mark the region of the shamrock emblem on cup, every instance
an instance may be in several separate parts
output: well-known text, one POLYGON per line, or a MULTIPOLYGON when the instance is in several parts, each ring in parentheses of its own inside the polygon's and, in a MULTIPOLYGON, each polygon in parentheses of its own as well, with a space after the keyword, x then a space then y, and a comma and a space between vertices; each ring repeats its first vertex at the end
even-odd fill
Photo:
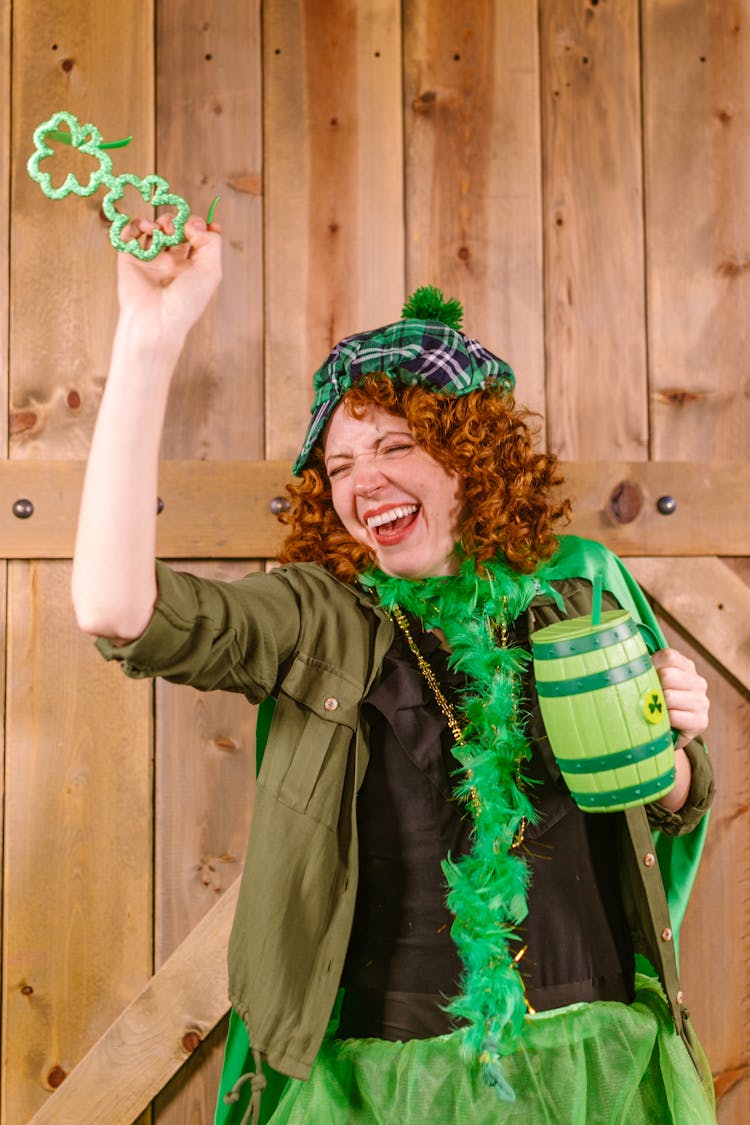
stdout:
POLYGON ((666 704, 663 696, 660 690, 654 688, 648 691, 643 698, 642 702, 643 712, 648 723, 655 724, 660 723, 666 715, 666 704))

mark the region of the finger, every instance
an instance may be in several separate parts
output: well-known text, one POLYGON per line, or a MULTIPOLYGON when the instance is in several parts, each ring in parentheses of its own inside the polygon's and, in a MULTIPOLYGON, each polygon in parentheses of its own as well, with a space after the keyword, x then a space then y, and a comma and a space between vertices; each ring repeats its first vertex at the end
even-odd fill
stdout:
POLYGON ((670 716, 670 725, 673 730, 677 731, 684 740, 683 745, 694 738, 704 734, 708 728, 708 722, 696 722, 694 717, 690 718, 683 722, 676 716, 670 716))
POLYGON ((707 729, 709 718, 710 703, 707 697, 698 697, 684 693, 675 694, 667 692, 664 697, 670 724, 675 730, 699 733, 707 729))
POLYGON ((139 239, 142 235, 150 236, 155 228, 156 224, 148 219, 141 218, 139 219, 130 219, 123 229, 120 236, 123 241, 130 241, 134 239, 139 239))
POLYGON ((160 214, 157 220, 157 224, 164 234, 170 236, 174 234, 174 215, 170 211, 160 214))
POLYGON ((710 707, 710 702, 707 696, 686 692, 678 692, 666 691, 664 696, 668 711, 672 717, 679 715, 683 717, 682 721, 689 721, 689 717, 693 716, 697 721, 706 721, 710 707))
POLYGON ((706 695, 708 686, 706 680, 699 674, 693 661, 675 649, 664 649, 653 654, 653 663, 658 675, 663 690, 672 689, 679 691, 692 691, 700 695, 706 695))
POLYGON ((707 697, 694 696, 688 693, 674 693, 666 692, 665 697, 671 728, 691 737, 704 732, 708 726, 710 702, 707 697))
POLYGON ((692 693, 698 696, 706 696, 708 688, 707 682, 695 669, 674 668, 673 667, 656 669, 663 691, 686 692, 692 693))
POLYGON ((209 241, 208 237, 209 232, 205 221, 201 216, 197 215, 191 214, 185 224, 185 237, 196 250, 209 241))
POLYGON ((190 217, 185 226, 185 236, 189 244, 191 258, 194 258, 196 264, 206 268, 211 271, 220 273, 220 265, 222 241, 218 230, 209 229, 204 219, 198 215, 190 217))
POLYGON ((664 648, 655 652, 652 656, 653 665, 658 669, 663 668, 679 668, 695 670, 694 662, 677 650, 672 648, 664 648))

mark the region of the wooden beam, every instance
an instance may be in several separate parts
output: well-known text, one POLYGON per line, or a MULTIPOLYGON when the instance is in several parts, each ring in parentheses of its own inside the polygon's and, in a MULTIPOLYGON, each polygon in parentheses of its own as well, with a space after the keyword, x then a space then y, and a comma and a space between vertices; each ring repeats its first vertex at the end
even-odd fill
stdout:
POLYGON ((629 559, 628 567, 638 581, 670 618, 704 648, 710 657, 750 691, 750 643, 747 624, 750 619, 750 587, 718 558, 683 558, 664 557, 629 559))
POLYGON ((602 542, 620 556, 746 556, 750 551, 750 523, 737 515, 750 510, 750 464, 739 461, 683 462, 569 461, 561 465, 566 480, 560 492, 572 498, 573 520, 567 531, 602 542), (663 515, 657 506, 661 498, 673 498, 673 514, 663 515))
POLYGON ((188 1058, 228 1010, 226 951, 239 888, 237 879, 141 991, 31 1119, 29 1125, 127 1125, 131 1124, 188 1058))
MULTIPOLYGON (((161 463, 159 491, 165 505, 158 521, 158 554, 166 558, 261 558, 274 556, 284 532, 268 506, 273 497, 285 496, 285 483, 290 477, 289 462, 177 461, 161 463)), ((79 462, 46 462, 29 461, 0 463, 0 558, 64 558, 72 556, 84 465, 79 462), (29 499, 34 505, 33 515, 25 520, 13 516, 13 503, 18 499, 29 499)))
MULTIPOLYGON (((561 491, 574 499, 574 517, 568 531, 601 541, 622 556, 750 556, 750 523, 736 514, 750 510, 750 464, 743 462, 572 462, 561 465, 567 481, 561 491), (659 498, 670 495, 677 505, 671 515, 661 515, 657 507, 659 498)), ((291 469, 288 461, 163 461, 159 487, 165 506, 159 518, 158 554, 165 558, 266 558, 275 556, 284 533, 270 509, 272 499, 284 496, 291 469)), ((0 558, 70 558, 72 553, 83 470, 81 461, 0 461, 0 558), (20 499, 31 500, 35 510, 29 519, 14 517, 13 504, 20 499)))

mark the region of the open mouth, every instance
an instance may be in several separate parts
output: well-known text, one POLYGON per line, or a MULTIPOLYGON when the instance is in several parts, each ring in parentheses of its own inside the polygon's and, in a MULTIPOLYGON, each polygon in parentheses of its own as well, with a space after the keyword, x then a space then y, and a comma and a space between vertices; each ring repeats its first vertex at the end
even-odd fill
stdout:
POLYGON ((420 508, 418 504, 409 504, 407 505, 400 505, 365 516, 365 523, 372 535, 380 542, 386 542, 392 539, 400 537, 414 522, 419 512, 420 508))

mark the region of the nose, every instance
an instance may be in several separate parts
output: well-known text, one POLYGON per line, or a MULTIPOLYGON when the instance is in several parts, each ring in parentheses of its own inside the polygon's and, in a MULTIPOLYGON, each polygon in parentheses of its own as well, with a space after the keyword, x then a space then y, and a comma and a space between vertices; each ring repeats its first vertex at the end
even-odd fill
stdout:
POLYGON ((380 487, 384 481, 384 475, 381 470, 378 459, 376 455, 362 453, 355 458, 352 468, 352 480, 354 492, 359 495, 370 495, 380 487))

